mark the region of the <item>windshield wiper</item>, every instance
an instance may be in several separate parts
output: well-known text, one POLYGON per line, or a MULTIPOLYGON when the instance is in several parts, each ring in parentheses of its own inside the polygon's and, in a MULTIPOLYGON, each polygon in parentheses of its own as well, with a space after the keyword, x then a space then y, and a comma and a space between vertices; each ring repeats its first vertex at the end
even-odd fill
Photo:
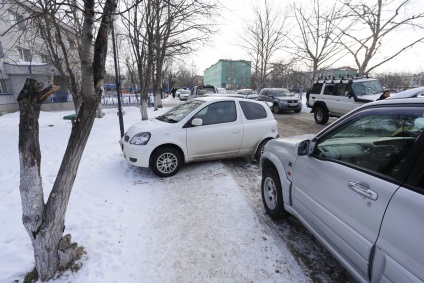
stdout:
POLYGON ((164 121, 172 123, 177 123, 178 121, 174 119, 171 119, 165 116, 161 115, 162 116, 158 116, 155 118, 161 121, 164 121))

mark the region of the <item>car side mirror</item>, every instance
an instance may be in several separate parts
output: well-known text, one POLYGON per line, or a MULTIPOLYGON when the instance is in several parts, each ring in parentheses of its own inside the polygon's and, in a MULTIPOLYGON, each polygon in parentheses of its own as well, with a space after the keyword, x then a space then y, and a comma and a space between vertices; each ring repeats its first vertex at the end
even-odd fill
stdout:
POLYGON ((300 142, 298 146, 297 152, 299 156, 304 156, 308 154, 308 153, 310 142, 309 140, 305 140, 301 142, 300 142))
POLYGON ((196 118, 192 120, 191 124, 194 126, 199 126, 203 125, 203 120, 200 118, 196 118))

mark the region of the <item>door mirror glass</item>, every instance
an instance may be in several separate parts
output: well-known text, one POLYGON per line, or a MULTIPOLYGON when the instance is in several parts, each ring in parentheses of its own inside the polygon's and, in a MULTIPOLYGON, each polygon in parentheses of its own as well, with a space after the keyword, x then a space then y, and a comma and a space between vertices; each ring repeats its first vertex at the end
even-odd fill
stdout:
POLYGON ((310 142, 309 140, 305 140, 299 143, 297 152, 299 156, 303 156, 308 154, 308 151, 310 142))

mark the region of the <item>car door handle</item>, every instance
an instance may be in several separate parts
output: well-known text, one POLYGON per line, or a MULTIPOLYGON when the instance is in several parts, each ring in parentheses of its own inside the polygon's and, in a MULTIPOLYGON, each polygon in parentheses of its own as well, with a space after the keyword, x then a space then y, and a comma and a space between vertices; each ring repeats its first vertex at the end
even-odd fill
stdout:
POLYGON ((378 197, 378 194, 375 192, 371 190, 370 190, 368 185, 363 183, 359 183, 351 182, 352 181, 348 182, 348 187, 355 192, 365 197, 375 201, 378 197))
POLYGON ((232 130, 232 133, 237 134, 241 131, 239 130, 232 130))

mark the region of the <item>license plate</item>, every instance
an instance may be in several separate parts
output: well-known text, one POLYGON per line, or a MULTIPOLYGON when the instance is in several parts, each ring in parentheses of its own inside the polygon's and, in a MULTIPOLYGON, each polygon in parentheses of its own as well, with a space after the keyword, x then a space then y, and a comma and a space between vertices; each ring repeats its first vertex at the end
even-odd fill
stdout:
POLYGON ((296 106, 297 106, 297 103, 290 103, 289 106, 293 106, 291 107, 296 106))

